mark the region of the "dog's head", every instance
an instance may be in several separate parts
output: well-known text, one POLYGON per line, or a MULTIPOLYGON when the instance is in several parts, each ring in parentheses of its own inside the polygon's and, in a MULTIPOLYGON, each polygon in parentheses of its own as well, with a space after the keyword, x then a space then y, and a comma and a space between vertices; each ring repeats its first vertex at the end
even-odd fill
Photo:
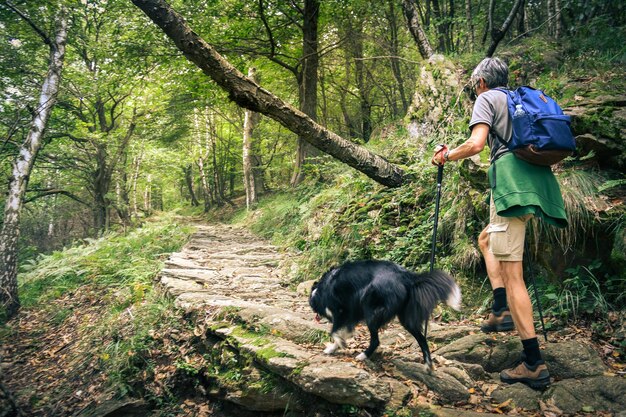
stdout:
POLYGON ((337 272, 337 268, 333 268, 323 274, 321 278, 313 284, 309 298, 309 303, 316 315, 315 319, 319 322, 322 316, 323 317, 332 322, 332 316, 327 308, 326 291, 328 283, 337 272))

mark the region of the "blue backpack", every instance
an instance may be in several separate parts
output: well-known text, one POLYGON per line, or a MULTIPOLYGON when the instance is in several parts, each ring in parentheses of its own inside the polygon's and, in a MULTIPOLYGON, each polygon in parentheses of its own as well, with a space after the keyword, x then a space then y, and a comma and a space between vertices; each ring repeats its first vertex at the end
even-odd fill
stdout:
POLYGON ((559 105, 551 98, 539 90, 527 86, 523 86, 514 90, 496 89, 507 94, 508 108, 513 124, 513 131, 511 139, 507 142, 499 138, 508 148, 520 158, 526 161, 537 165, 550 166, 575 153, 576 149, 576 143, 570 129, 571 118, 563 113, 559 105))

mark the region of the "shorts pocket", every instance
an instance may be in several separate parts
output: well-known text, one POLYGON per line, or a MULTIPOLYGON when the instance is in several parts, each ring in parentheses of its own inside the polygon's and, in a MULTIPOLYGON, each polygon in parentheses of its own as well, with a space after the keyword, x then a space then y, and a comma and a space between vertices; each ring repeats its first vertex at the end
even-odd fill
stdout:
POLYGON ((501 256, 505 255, 509 255, 511 251, 509 239, 509 235, 507 231, 509 227, 509 223, 497 223, 493 224, 490 224, 486 232, 489 234, 489 249, 492 254, 501 256))

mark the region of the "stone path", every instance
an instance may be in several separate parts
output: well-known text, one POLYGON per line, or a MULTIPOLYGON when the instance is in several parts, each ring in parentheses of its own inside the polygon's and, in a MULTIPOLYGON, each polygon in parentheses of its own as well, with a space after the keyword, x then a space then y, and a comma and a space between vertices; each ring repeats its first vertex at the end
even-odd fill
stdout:
MULTIPOLYGON (((433 403, 459 407, 490 399, 483 409, 489 409, 489 403, 504 403, 510 399, 520 408, 538 410, 541 404, 550 404, 565 412, 573 413, 585 409, 618 411, 626 409, 626 379, 607 375, 602 361, 594 351, 578 341, 546 345, 544 351, 555 381, 547 392, 536 392, 523 385, 504 386, 497 380, 497 372, 513 363, 519 355, 519 340, 512 335, 489 336, 475 333, 476 327, 431 324, 428 336, 436 366, 434 375, 427 372, 414 339, 396 323, 390 324, 381 335, 381 347, 371 361, 359 362, 353 359, 367 344, 367 330, 359 331, 347 349, 332 356, 322 354, 330 325, 315 323, 305 293, 291 290, 280 266, 287 255, 242 228, 226 225, 199 225, 196 233, 182 251, 171 256, 160 276, 161 283, 176 300, 176 305, 194 314, 213 356, 224 366, 213 376, 218 385, 211 394, 253 410, 304 412, 307 405, 319 398, 330 403, 389 410, 397 409, 407 404, 428 406, 433 403)), ((432 407, 432 412, 442 416, 466 415, 467 411, 432 407)))

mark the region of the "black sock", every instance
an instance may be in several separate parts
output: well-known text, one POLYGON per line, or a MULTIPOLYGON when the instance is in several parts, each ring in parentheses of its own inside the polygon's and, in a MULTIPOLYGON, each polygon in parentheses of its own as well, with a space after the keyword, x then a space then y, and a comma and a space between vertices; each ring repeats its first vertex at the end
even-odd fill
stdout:
POLYGON ((530 339, 522 340, 523 349, 525 356, 525 361, 528 365, 533 366, 542 359, 541 353, 539 349, 539 345, 537 337, 530 339))
POLYGON ((506 291, 504 287, 500 287, 493 290, 493 295, 494 299, 492 307, 493 312, 499 312, 505 308, 507 306, 506 291))

